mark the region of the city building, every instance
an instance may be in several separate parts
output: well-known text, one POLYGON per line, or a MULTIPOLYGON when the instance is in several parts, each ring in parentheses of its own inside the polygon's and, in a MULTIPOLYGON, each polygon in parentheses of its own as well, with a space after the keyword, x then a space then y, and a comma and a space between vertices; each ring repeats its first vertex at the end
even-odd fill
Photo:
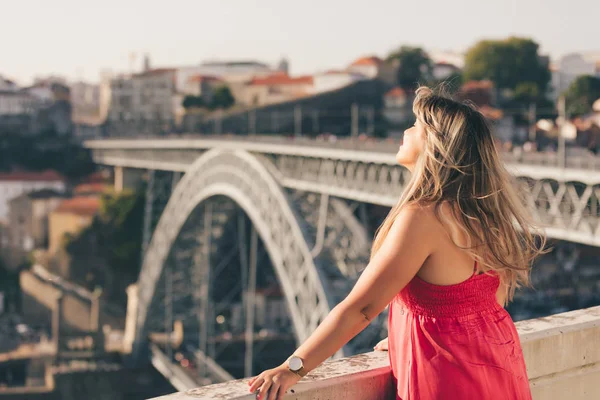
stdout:
POLYGON ((43 189, 41 190, 25 193, 9 201, 9 224, 10 248, 16 251, 28 252, 34 249, 41 248, 47 248, 48 244, 48 215, 65 199, 65 194, 52 189, 43 189))
POLYGON ((174 120, 176 108, 174 103, 176 70, 172 68, 160 68, 146 71, 130 76, 119 76, 111 81, 111 100, 108 115, 109 121, 115 123, 126 121, 130 122, 151 121, 160 121, 165 122, 174 120))
POLYGON ((30 132, 34 134, 41 134, 49 132, 59 136, 69 135, 72 131, 72 119, 71 92, 70 88, 62 78, 54 77, 38 78, 33 85, 22 89, 23 92, 31 96, 33 107, 33 114, 30 132))
POLYGON ((88 183, 82 183, 78 185, 73 188, 73 194, 76 196, 96 196, 107 193, 113 190, 113 185, 107 183, 99 182, 92 182, 88 183))
POLYGON ((0 91, 17 91, 18 87, 15 82, 0 75, 0 91))
POLYGON ((396 81, 397 66, 393 63, 389 63, 376 56, 360 57, 350 64, 346 69, 349 72, 363 75, 369 79, 379 79, 391 85, 393 85, 396 81))
POLYGON ((85 228, 90 225, 94 217, 99 211, 101 203, 98 196, 77 196, 72 198, 63 200, 57 208, 49 214, 49 254, 55 254, 61 248, 66 234, 75 235, 85 228))
POLYGON ((588 75, 600 77, 600 52, 586 52, 584 53, 572 53, 565 55, 552 65, 551 70, 551 83, 552 87, 551 96, 555 99, 565 91, 577 77, 584 75, 588 75))
POLYGON ((23 194, 44 189, 52 189, 58 192, 64 192, 65 188, 65 182, 63 177, 55 171, 50 170, 43 172, 23 172, 0 173, 0 220, 8 221, 9 201, 10 200, 23 194))
POLYGON ((255 77, 266 76, 279 72, 288 73, 289 67, 289 63, 284 58, 278 67, 283 70, 275 69, 264 63, 250 60, 230 61, 215 61, 205 62, 199 65, 186 67, 181 67, 177 69, 176 86, 178 92, 185 92, 185 88, 190 77, 200 75, 218 77, 229 84, 234 83, 242 83, 250 81, 255 77))
POLYGON ((183 88, 183 94, 186 95, 201 97, 205 104, 209 104, 212 100, 214 90, 226 84, 224 81, 216 76, 210 75, 193 75, 188 78, 184 87, 183 88))
POLYGON ((444 80, 457 73, 460 73, 461 70, 456 65, 445 62, 437 62, 432 65, 432 74, 434 79, 439 81, 444 80))
POLYGON ((238 94, 241 103, 256 106, 276 103, 310 95, 313 93, 313 76, 306 76, 292 77, 282 72, 268 76, 255 78, 250 81, 243 92, 238 94))
POLYGON ((21 90, 12 80, 7 79, 0 75, 0 118, 5 119, 14 116, 18 116, 32 114, 34 98, 25 91, 21 90))
POLYGON ((434 65, 437 64, 450 64, 460 69, 464 68, 464 63, 465 54, 462 52, 460 52, 449 50, 430 49, 427 52, 434 65))
POLYGON ((34 98, 26 92, 19 90, 4 90, 0 89, 0 117, 18 116, 25 115, 30 115, 34 109, 34 98))
POLYGON ((101 122, 100 108, 100 86, 95 84, 79 81, 70 85, 71 91, 72 116, 74 123, 94 123, 96 124, 101 122))
POLYGON ((341 88, 362 80, 368 79, 365 75, 355 72, 335 70, 331 70, 322 73, 318 73, 313 76, 313 87, 312 92, 316 94, 341 88))

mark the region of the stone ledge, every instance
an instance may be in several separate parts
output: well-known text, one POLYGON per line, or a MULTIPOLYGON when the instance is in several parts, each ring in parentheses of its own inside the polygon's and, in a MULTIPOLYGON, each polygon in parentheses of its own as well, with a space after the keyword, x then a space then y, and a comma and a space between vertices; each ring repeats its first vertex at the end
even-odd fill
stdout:
MULTIPOLYGON (((304 400, 319 398, 326 399, 361 400, 368 399, 386 400, 394 398, 394 390, 387 352, 371 352, 326 362, 312 371, 291 389, 295 392, 285 395, 285 399, 304 400)), ((154 400, 196 400, 200 399, 229 400, 255 400, 255 395, 248 392, 247 378, 223 383, 206 386, 157 398, 154 400)))
MULTIPOLYGON (((549 400, 569 398, 571 400, 600 398, 600 349, 600 306, 599 306, 516 323, 522 345, 534 399, 549 400)), ((294 393, 290 393, 284 397, 290 400, 324 399, 333 400, 380 400, 395 399, 394 390, 387 352, 371 352, 324 363, 293 387, 294 393)), ((248 400, 255 399, 254 395, 248 393, 247 378, 218 384, 206 386, 157 398, 154 400, 248 400)))

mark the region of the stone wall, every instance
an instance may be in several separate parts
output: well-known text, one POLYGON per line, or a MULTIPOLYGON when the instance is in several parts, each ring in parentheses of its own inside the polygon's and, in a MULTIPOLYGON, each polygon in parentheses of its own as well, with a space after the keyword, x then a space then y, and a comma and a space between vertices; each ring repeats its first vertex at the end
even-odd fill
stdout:
MULTIPOLYGON (((516 323, 522 345, 534 400, 584 400, 600 398, 600 319, 600 306, 524 321, 516 323)), ((293 388, 294 392, 285 396, 286 399, 305 400, 320 398, 332 400, 395 400, 394 390, 387 352, 371 352, 325 363, 313 371, 293 388)), ((247 378, 203 387, 162 397, 159 400, 189 400, 201 398, 207 400, 253 400, 255 396, 248 393, 247 378)))
MULTIPOLYGON (((92 295, 88 292, 79 293, 73 290, 62 288, 59 283, 43 279, 33 271, 23 270, 20 275, 20 282, 22 293, 22 306, 24 321, 30 324, 50 326, 52 318, 52 311, 55 307, 56 299, 60 293, 63 293, 64 308, 63 313, 63 321, 66 329, 77 332, 89 330, 91 323, 92 295)), ((114 329, 124 329, 124 316, 103 307, 101 301, 100 325, 107 324, 114 329)))

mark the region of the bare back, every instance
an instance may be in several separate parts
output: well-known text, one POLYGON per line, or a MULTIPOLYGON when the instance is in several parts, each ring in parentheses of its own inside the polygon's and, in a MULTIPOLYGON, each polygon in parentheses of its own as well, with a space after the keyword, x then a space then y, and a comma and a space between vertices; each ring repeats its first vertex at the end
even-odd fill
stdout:
MULTIPOLYGON (((433 241, 435 250, 425 261, 417 274, 424 281, 437 285, 445 286, 457 284, 467 280, 473 275, 474 261, 471 255, 466 251, 458 247, 455 243, 465 248, 468 244, 467 236, 450 217, 452 211, 445 205, 440 208, 440 217, 444 220, 444 224, 434 215, 433 207, 423 208, 423 223, 430 225, 431 236, 427 239, 433 241)), ((505 286, 501 284, 496 294, 497 302, 503 306, 505 298, 505 286)), ((475 273, 480 274, 479 268, 475 273)))

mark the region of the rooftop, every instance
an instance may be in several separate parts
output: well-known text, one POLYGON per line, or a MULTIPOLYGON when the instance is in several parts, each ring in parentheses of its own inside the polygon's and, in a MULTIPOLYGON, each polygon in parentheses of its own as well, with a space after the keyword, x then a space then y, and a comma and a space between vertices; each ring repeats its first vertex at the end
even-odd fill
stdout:
POLYGON ((263 63, 255 61, 249 60, 242 60, 238 61, 211 61, 205 62, 200 65, 205 66, 210 66, 215 67, 222 66, 233 67, 233 66, 252 67, 250 66, 256 67, 269 68, 269 66, 263 63))
POLYGON ((54 213, 73 214, 83 216, 93 216, 97 213, 100 208, 101 203, 98 197, 83 196, 79 196, 64 200, 56 209, 54 213))
POLYGON ((204 75, 200 74, 198 75, 194 75, 190 76, 187 80, 189 82, 201 82, 205 81, 210 82, 218 82, 222 81, 219 77, 212 75, 204 75))
POLYGON ((41 172, 19 171, 7 173, 0 173, 0 182, 15 181, 45 182, 63 182, 64 178, 57 172, 53 170, 48 170, 41 172))
POLYGON ((31 199, 43 199, 61 197, 65 197, 65 194, 61 192, 57 191, 53 189, 43 189, 41 190, 33 191, 26 194, 27 197, 31 199))
POLYGON ((385 97, 406 97, 407 95, 406 91, 400 87, 397 86, 388 91, 385 95, 385 97))
POLYGON ((174 68, 155 68, 157 69, 152 69, 138 73, 133 75, 133 77, 143 77, 152 76, 170 73, 173 73, 177 70, 174 68))
POLYGON ((87 194, 99 194, 104 193, 108 191, 112 188, 112 185, 107 184, 103 183, 83 183, 76 186, 73 190, 74 193, 78 195, 87 194))
POLYGON ((369 56, 365 57, 362 57, 354 61, 351 65, 352 66, 378 66, 382 64, 383 62, 384 61, 380 58, 376 56, 369 56))
POLYGON ((279 73, 263 77, 255 78, 249 83, 252 85, 308 85, 313 84, 313 77, 306 75, 307 76, 291 77, 284 73, 279 73))

